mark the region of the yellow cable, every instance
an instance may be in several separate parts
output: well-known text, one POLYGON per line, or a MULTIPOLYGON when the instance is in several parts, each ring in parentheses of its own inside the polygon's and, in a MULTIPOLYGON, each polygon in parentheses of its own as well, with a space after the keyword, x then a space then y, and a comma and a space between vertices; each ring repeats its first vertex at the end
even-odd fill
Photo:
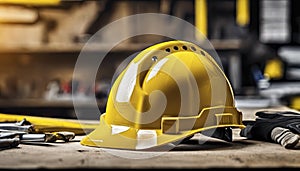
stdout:
POLYGON ((237 0, 236 5, 236 9, 237 13, 236 20, 237 24, 241 26, 245 26, 249 24, 249 0, 237 0))
POLYGON ((207 4, 206 0, 195 0, 195 25, 196 27, 203 35, 200 34, 196 31, 195 35, 197 40, 201 40, 205 37, 202 36, 207 36, 207 4))
POLYGON ((35 116, 20 115, 10 114, 0 114, 0 122, 19 122, 23 120, 24 118, 34 126, 34 129, 35 133, 57 132, 64 131, 74 132, 76 134, 84 134, 88 132, 92 131, 99 125, 98 121, 94 123, 89 123, 77 120, 69 119, 64 119, 54 118, 35 116))

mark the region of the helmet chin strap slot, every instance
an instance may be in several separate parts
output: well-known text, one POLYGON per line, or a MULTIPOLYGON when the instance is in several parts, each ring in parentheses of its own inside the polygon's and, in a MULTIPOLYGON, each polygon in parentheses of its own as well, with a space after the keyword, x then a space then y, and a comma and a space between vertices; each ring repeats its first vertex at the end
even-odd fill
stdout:
POLYGON ((220 114, 215 114, 215 115, 217 119, 217 124, 220 125, 225 125, 233 122, 233 114, 229 113, 224 113, 220 114))
POLYGON ((163 133, 168 134, 181 134, 183 130, 184 131, 188 131, 197 130, 201 131, 218 127, 240 127, 239 122, 240 124, 241 118, 241 113, 237 112, 234 108, 230 107, 217 107, 213 108, 207 108, 203 110, 202 111, 199 115, 195 116, 185 117, 163 117, 162 120, 161 128, 163 133))

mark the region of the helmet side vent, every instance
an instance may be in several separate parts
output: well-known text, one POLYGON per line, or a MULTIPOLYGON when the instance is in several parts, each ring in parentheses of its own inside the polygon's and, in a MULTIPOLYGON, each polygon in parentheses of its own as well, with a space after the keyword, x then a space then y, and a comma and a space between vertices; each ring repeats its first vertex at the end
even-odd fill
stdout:
POLYGON ((200 51, 201 55, 205 56, 205 54, 202 50, 200 51))
POLYGON ((196 48, 193 46, 190 47, 192 51, 196 51, 196 48))

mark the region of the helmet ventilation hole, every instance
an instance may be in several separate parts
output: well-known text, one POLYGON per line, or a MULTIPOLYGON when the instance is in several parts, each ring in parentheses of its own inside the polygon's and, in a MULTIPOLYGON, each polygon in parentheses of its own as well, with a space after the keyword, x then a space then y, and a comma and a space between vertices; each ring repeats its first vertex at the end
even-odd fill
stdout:
POLYGON ((156 62, 158 60, 157 56, 153 56, 152 59, 152 61, 156 62))
POLYGON ((174 50, 178 50, 179 48, 176 46, 173 47, 174 50))
POLYGON ((168 48, 164 51, 169 52, 171 51, 170 48, 168 48))
POLYGON ((187 46, 182 46, 183 50, 187 50, 187 46))
POLYGON ((191 46, 191 50, 194 51, 196 51, 196 48, 193 46, 191 46))
POLYGON ((205 53, 202 51, 200 51, 201 55, 205 56, 205 53))

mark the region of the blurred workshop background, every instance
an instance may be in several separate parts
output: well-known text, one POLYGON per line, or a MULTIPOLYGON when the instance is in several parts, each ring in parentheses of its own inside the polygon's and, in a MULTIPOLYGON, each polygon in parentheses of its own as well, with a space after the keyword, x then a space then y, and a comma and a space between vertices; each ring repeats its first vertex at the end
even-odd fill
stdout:
MULTIPOLYGON (((76 118, 72 101, 72 81, 76 82, 75 92, 82 101, 82 115, 90 111, 89 99, 95 93, 100 111, 105 112, 106 101, 114 74, 125 58, 138 51, 148 46, 167 39, 161 36, 153 35, 146 35, 130 38, 111 50, 100 66, 95 85, 89 87, 83 86, 82 80, 72 80, 74 66, 82 48, 92 35, 109 23, 126 16, 142 13, 162 13, 178 17, 194 25, 203 32, 214 47, 220 58, 225 72, 231 83, 236 97, 237 107, 266 107, 278 105, 285 105, 300 111, 300 1, 294 0, 97 0, 0 0, 0 113, 22 114, 66 118, 76 118)), ((105 49, 105 45, 102 49, 98 47, 89 49, 92 53, 98 53, 105 49)), ((151 29, 152 25, 136 25, 140 29, 151 29)), ((120 28, 120 34, 125 34, 129 27, 124 24, 124 28, 120 28)))

